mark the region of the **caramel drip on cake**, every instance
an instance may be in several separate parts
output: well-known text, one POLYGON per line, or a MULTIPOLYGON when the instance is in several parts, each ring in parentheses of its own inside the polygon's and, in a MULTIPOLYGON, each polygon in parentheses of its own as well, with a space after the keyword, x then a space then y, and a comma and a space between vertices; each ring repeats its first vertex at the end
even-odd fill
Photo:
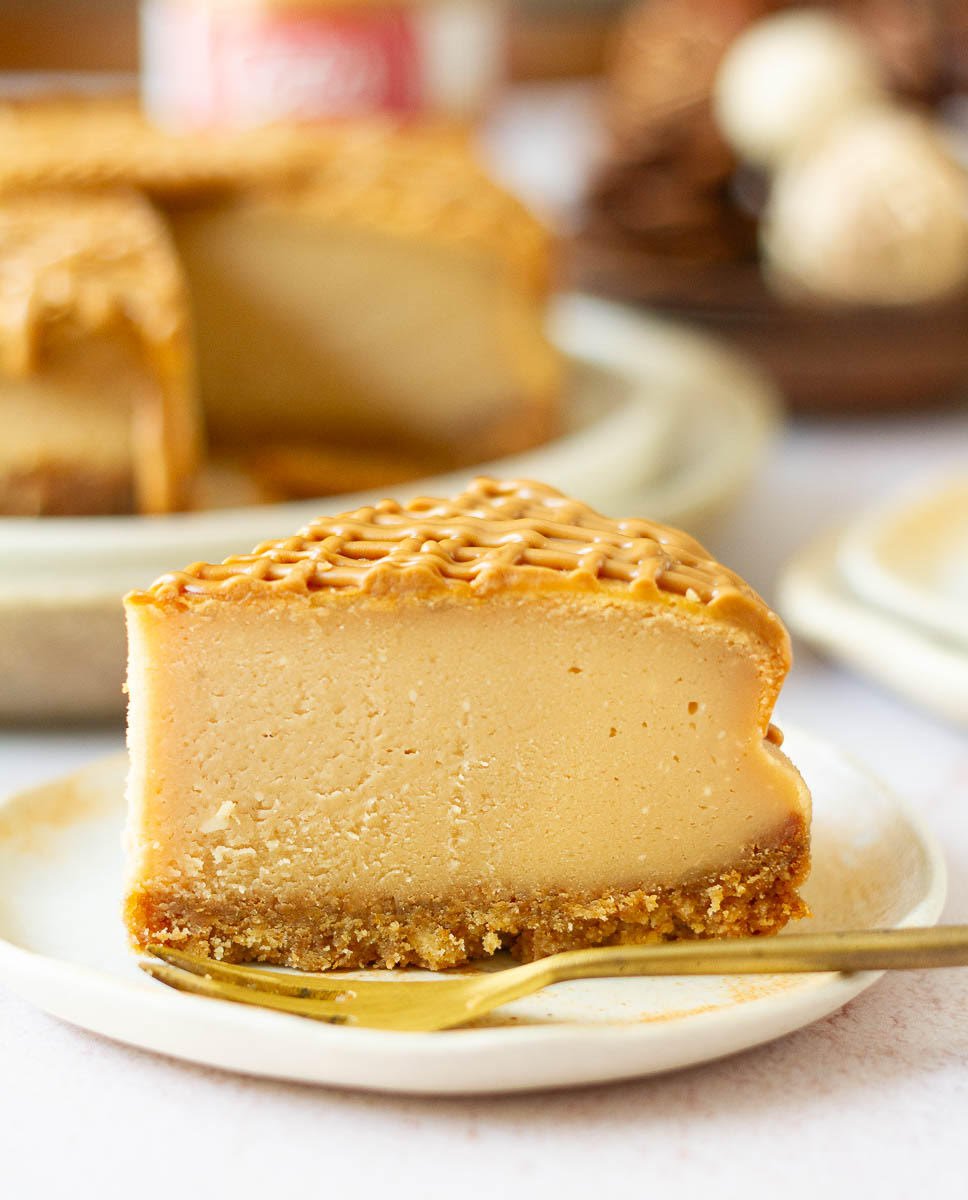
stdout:
POLYGON ((614 521, 538 482, 478 479, 457 499, 419 498, 405 505, 389 500, 329 519, 318 519, 292 538, 264 543, 249 555, 230 557, 220 564, 195 563, 184 571, 165 574, 149 591, 130 598, 153 603, 267 590, 311 596, 339 590, 372 594, 422 594, 459 589, 484 597, 496 591, 522 589, 623 590, 636 599, 663 599, 704 609, 755 634, 784 659, 789 657, 788 638, 777 617, 739 576, 717 562, 693 537, 660 524, 640 519, 614 521))

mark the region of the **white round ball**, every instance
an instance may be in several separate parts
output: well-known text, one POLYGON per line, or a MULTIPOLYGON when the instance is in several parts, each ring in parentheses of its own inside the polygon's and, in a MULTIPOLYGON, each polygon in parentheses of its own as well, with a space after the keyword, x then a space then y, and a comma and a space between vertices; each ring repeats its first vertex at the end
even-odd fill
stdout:
POLYGON ((781 291, 848 303, 897 304, 920 302, 944 296, 968 281, 968 176, 948 153, 934 128, 923 118, 896 108, 876 107, 841 118, 822 138, 808 146, 777 174, 761 227, 762 251, 767 274, 781 291))
POLYGON ((734 41, 718 69, 714 92, 715 114, 722 133, 740 157, 760 166, 773 167, 803 142, 843 112, 878 98, 883 90, 880 68, 861 36, 846 22, 823 10, 804 9, 784 12, 755 22, 734 41))

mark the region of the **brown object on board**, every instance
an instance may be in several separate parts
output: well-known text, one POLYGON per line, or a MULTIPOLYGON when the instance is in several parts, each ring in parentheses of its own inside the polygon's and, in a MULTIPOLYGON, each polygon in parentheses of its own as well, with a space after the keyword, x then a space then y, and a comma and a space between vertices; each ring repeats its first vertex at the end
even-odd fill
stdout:
POLYGON ((736 34, 768 9, 767 0, 650 0, 631 9, 619 24, 605 94, 609 154, 591 189, 589 203, 592 227, 607 237, 610 232, 635 238, 636 244, 674 260, 715 261, 748 258, 755 244, 755 224, 734 202, 729 189, 737 161, 717 129, 711 106, 711 91, 720 60, 736 34))
POLYGON ((633 241, 587 229, 572 245, 570 267, 577 286, 630 302, 636 302, 695 323, 728 339, 762 363, 777 381, 791 407, 804 412, 845 415, 930 408, 960 400, 968 389, 968 294, 940 302, 898 307, 799 306, 777 298, 764 283, 758 262, 683 262, 652 254, 633 241))

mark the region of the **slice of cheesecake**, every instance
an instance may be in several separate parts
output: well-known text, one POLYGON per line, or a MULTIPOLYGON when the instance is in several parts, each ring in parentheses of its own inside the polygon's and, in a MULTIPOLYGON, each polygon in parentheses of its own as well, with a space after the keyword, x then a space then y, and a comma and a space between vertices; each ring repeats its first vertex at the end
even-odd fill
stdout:
POLYGON ((166 512, 188 504, 199 446, 198 416, 191 382, 187 334, 187 301, 182 276, 164 225, 144 199, 131 193, 22 192, 0 196, 0 471, 0 513, 22 515, 166 512))
POLYGON ((196 564, 128 597, 130 714, 127 923, 135 944, 168 943, 230 960, 253 959, 311 969, 407 964, 443 969, 506 947, 524 960, 566 948, 664 938, 772 933, 805 910, 797 890, 808 869, 810 797, 769 719, 790 660, 787 635, 778 619, 748 586, 680 532, 641 520, 612 521, 542 485, 481 480, 456 499, 383 503, 330 519, 219 565, 196 564))

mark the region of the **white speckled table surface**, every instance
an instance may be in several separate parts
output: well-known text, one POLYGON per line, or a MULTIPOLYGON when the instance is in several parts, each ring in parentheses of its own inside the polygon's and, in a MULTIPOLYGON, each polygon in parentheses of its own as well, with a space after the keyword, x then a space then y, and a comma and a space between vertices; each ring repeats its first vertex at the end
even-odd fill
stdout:
MULTIPOLYGON (((776 1043, 709 1066, 650 1081, 507 1099, 413 1099, 333 1092, 239 1078, 138 1052, 60 1024, 0 990, 0 1196, 294 1195, 427 1197, 636 1195, 729 1197, 855 1195, 863 1187, 881 1197, 966 1196, 965 1141, 968 1130, 968 970, 890 975, 835 1015, 776 1043)), ((715 537, 714 549, 770 596, 777 569, 798 543, 897 484, 968 462, 968 411, 919 419, 790 426, 752 488, 715 537)), ((952 881, 945 920, 968 922, 968 735, 932 719, 797 646, 797 660, 778 715, 848 747, 924 813, 945 844, 952 881)), ((0 730, 0 785, 4 791, 47 778, 117 748, 121 732, 100 729, 0 730)))

